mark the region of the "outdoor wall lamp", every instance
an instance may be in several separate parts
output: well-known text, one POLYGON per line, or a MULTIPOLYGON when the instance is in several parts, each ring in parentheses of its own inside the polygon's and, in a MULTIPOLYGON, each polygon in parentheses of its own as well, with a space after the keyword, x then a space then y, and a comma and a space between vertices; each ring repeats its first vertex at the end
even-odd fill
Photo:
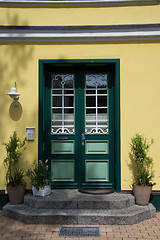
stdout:
POLYGON ((17 106, 17 100, 18 100, 20 95, 17 91, 16 84, 15 80, 13 83, 13 87, 11 88, 9 93, 6 94, 8 95, 12 98, 13 98, 15 102, 14 103, 15 106, 17 106))

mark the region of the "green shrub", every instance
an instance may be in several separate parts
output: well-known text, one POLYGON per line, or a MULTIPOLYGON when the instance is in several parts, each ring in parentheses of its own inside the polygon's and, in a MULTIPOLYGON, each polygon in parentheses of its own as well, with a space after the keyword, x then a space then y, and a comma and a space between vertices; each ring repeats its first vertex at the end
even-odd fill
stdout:
POLYGON ((31 184, 37 189, 35 190, 39 190, 39 188, 43 188, 44 186, 49 185, 51 181, 50 174, 48 170, 48 164, 47 166, 48 161, 47 159, 45 163, 41 162, 43 161, 41 160, 40 159, 38 165, 35 160, 33 164, 33 168, 29 169, 28 170, 26 174, 30 179, 31 180, 31 184))
POLYGON ((20 168, 20 159, 22 155, 22 152, 26 149, 25 145, 25 141, 27 140, 23 139, 22 142, 17 135, 17 133, 18 132, 14 131, 12 137, 11 135, 10 139, 8 143, 3 143, 4 147, 5 145, 6 153, 6 157, 3 162, 4 165, 6 169, 6 180, 7 186, 10 185, 14 186, 19 185, 25 185, 24 177, 24 173, 23 169, 20 168))
POLYGON ((130 167, 132 171, 133 177, 133 183, 136 185, 152 186, 154 185, 152 182, 154 177, 153 164, 153 159, 147 155, 150 148, 154 141, 151 138, 151 142, 147 142, 147 140, 143 135, 137 134, 131 140, 131 151, 130 156, 131 162, 130 167))

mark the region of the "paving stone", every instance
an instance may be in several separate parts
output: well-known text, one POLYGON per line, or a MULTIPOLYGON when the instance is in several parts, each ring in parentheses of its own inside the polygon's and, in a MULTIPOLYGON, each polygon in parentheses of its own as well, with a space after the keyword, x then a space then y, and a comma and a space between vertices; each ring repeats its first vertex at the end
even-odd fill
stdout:
MULTIPOLYGON (((100 232, 101 236, 100 237, 88 238, 77 238, 76 240, 105 240, 112 239, 116 240, 120 239, 127 240, 142 240, 149 239, 151 240, 160 239, 160 212, 156 212, 156 217, 130 226, 131 225, 76 225, 65 225, 68 226, 99 226, 100 228, 100 232), (155 237, 150 236, 150 238, 143 238, 141 234, 140 236, 140 231, 142 230, 149 234, 150 233, 150 229, 155 229, 156 233, 155 237), (120 237, 116 235, 117 231, 122 234, 124 229, 131 235, 129 237, 124 237, 118 238, 120 237), (110 233, 114 233, 114 237, 113 235, 108 237, 105 233, 105 231, 101 233, 101 228, 102 230, 106 229, 106 234, 110 229, 110 233), (155 221, 157 222, 157 226, 155 226, 155 221), (134 237, 131 233, 135 233, 134 237)), ((1 227, 2 227, 0 234, 0 239, 7 240, 11 239, 11 238, 6 236, 10 235, 8 233, 12 232, 12 239, 13 240, 35 240, 39 239, 48 240, 74 240, 76 239, 74 238, 69 238, 71 239, 60 237, 58 236, 59 230, 61 226, 62 225, 43 225, 45 224, 34 225, 24 224, 8 218, 2 216, 2 212, 0 210, 0 222, 2 223, 1 227), (22 237, 18 238, 16 238, 15 234, 16 232, 17 235, 17 230, 16 228, 17 224, 21 232, 26 232, 30 231, 32 236, 23 238, 22 237), (42 229, 48 229, 49 232, 50 230, 51 237, 48 238, 48 236, 44 234, 44 237, 41 237, 42 232, 38 232, 38 230, 36 234, 32 231, 35 229, 37 230, 42 229), (58 230, 52 234, 52 227, 56 229, 58 230), (4 233, 3 238, 2 237, 1 231, 4 233), (13 228, 10 230, 11 225, 13 228), (14 226, 15 227, 15 233, 14 231, 14 226)))

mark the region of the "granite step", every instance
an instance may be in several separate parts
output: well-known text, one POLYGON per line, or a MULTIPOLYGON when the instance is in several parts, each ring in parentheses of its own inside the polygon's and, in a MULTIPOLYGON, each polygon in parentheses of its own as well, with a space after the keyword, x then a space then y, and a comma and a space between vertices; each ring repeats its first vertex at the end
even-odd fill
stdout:
POLYGON ((100 195, 86 194, 80 192, 75 189, 67 190, 63 190, 53 190, 49 196, 44 197, 40 197, 34 196, 30 194, 25 195, 24 200, 24 204, 12 205, 9 203, 3 207, 3 215, 10 218, 29 224, 58 224, 73 225, 77 224, 86 225, 94 225, 99 224, 103 225, 108 224, 126 225, 134 224, 139 222, 150 218, 155 217, 156 210, 151 203, 147 206, 141 206, 135 205, 135 200, 134 196, 130 194, 126 194, 116 193, 100 195))
POLYGON ((25 195, 24 200, 24 204, 38 209, 106 209, 104 210, 111 209, 121 209, 132 206, 135 204, 135 198, 130 194, 126 194, 114 193, 110 194, 98 195, 87 194, 81 193, 76 190, 53 190, 51 194, 51 195, 44 197, 46 198, 34 196, 30 194, 25 195))
POLYGON ((150 204, 147 206, 141 206, 135 205, 131 206, 121 209, 111 209, 107 210, 101 209, 45 209, 36 208, 28 206, 24 204, 12 205, 9 203, 3 207, 3 215, 7 217, 12 218, 21 222, 28 224, 58 224, 73 225, 77 224, 84 225, 95 225, 99 224, 104 225, 131 225, 150 218, 155 217, 156 211, 152 204, 150 204))

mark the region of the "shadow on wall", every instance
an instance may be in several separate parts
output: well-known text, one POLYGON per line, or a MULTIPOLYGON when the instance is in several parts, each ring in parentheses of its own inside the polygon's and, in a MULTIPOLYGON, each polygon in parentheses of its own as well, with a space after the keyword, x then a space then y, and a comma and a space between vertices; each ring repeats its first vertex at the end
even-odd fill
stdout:
MULTIPOLYGON (((9 43, 5 44, 1 44, 0 47, 1 48, 0 53, 0 93, 1 91, 0 100, 0 111, 1 115, 0 122, 0 139, 2 139, 3 140, 6 136, 6 132, 4 127, 3 126, 5 123, 3 116, 7 118, 7 112, 13 121, 17 121, 21 119, 22 113, 23 113, 21 104, 18 104, 17 108, 11 104, 9 111, 9 113, 6 107, 6 103, 8 96, 6 96, 12 86, 14 80, 15 81, 17 82, 19 88, 23 87, 24 88, 27 82, 27 78, 25 73, 28 68, 28 65, 33 55, 33 46, 27 46, 21 43, 9 43)), ((11 14, 9 10, 6 12, 7 20, 7 25, 16 26, 14 25, 19 26, 26 25, 27 27, 27 20, 21 20, 17 14, 11 14)))
MULTIPOLYGON (((16 81, 19 89, 23 89, 28 86, 27 71, 28 73, 29 64, 33 58, 34 47, 26 44, 18 43, 6 43, 4 44, 0 44, 0 149, 3 149, 2 143, 8 140, 10 136, 10 130, 14 131, 15 130, 25 132, 25 124, 27 124, 24 118, 22 123, 22 117, 24 112, 23 107, 19 101, 17 105, 18 106, 14 106, 14 102, 6 95, 10 90, 13 84, 13 81, 16 81), (19 128, 20 124, 23 126, 22 129, 19 128), (8 124, 11 126, 8 128, 8 124), (13 121, 13 126, 11 125, 13 121)), ((27 23, 20 19, 16 14, 14 15, 9 13, 9 8, 6 13, 7 19, 7 25, 12 25, 12 26, 16 25, 18 26, 27 25, 27 23)), ((29 119, 30 114, 30 119, 34 119, 37 114, 37 109, 33 109, 28 113, 26 113, 29 119)), ((0 156, 0 166, 4 165, 2 164, 5 153, 0 156)), ((4 181, 4 174, 1 174, 0 181, 3 185, 4 181)), ((37 106, 37 104, 34 105, 37 106)))
POLYGON ((9 112, 10 117, 13 121, 17 121, 21 118, 22 114, 22 106, 18 101, 16 107, 14 102, 10 105, 9 112))

